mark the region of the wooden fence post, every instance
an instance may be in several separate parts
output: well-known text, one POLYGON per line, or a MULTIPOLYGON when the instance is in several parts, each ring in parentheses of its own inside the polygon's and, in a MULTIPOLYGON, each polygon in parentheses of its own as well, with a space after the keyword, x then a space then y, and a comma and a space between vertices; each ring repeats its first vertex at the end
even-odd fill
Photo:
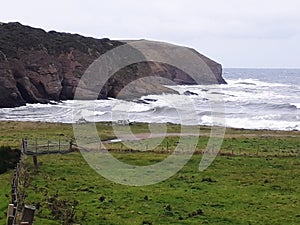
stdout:
MULTIPOLYGON (((74 141, 70 140, 69 145, 69 151, 72 152, 73 150, 73 142, 74 141)), ((101 150, 101 145, 100 148, 101 150)))
POLYGON ((33 161, 35 170, 38 170, 38 163, 37 154, 34 154, 33 157, 33 161))
POLYGON ((22 153, 26 153, 27 149, 27 139, 26 138, 22 138, 22 153))
POLYGON ((9 204, 8 207, 7 216, 12 216, 14 211, 14 204, 9 204))
POLYGON ((24 153, 25 151, 24 142, 24 138, 22 138, 21 143, 21 152, 24 153))
POLYGON ((35 210, 36 210, 34 206, 31 206, 25 205, 23 210, 21 224, 23 223, 24 225, 27 224, 23 222, 27 222, 28 225, 32 225, 33 223, 35 210))
POLYGON ((14 217, 14 204, 10 204, 8 205, 7 218, 7 223, 5 224, 10 225, 14 224, 13 223, 14 217))
POLYGON ((38 149, 38 142, 36 137, 35 142, 35 152, 37 155, 38 149))
POLYGON ((61 149, 60 137, 59 140, 59 153, 61 149))
POLYGON ((13 225, 14 217, 15 216, 8 216, 7 221, 7 225, 13 225))

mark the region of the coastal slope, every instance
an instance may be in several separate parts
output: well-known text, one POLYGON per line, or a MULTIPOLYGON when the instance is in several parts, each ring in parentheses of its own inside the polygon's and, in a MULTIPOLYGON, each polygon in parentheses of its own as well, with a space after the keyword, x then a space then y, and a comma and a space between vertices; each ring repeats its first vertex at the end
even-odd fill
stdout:
MULTIPOLYGON (((16 22, 0 24, 0 107, 15 107, 23 105, 27 103, 47 103, 50 101, 56 101, 73 99, 76 88, 81 78, 89 66, 100 56, 110 50, 127 43, 123 41, 111 40, 107 38, 99 39, 90 37, 86 37, 76 34, 62 33, 54 31, 47 32, 41 29, 29 27, 16 22)), ((97 99, 104 99, 111 97, 115 98, 134 99, 147 94, 177 93, 174 91, 162 85, 169 84, 168 80, 176 84, 197 84, 196 81, 183 71, 173 66, 158 62, 152 62, 146 61, 127 66, 116 73, 109 79, 99 93, 97 99), (138 80, 138 87, 132 84, 125 94, 120 92, 129 84, 138 80), (152 76, 166 78, 159 81, 151 79, 152 76), (146 81, 138 79, 148 77, 146 81)), ((204 61, 208 66, 214 75, 210 77, 204 74, 199 74, 202 84, 226 83, 221 75, 222 71, 221 65, 208 58, 192 49, 192 51, 199 56, 199 60, 204 61)), ((88 99, 91 91, 88 87, 82 91, 83 94, 82 99, 88 99)))

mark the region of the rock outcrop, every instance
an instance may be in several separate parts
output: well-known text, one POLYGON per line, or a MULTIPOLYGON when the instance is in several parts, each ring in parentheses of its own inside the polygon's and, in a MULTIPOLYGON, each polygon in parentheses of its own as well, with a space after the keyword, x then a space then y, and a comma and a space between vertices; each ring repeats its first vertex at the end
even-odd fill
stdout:
MULTIPOLYGON (((56 101, 73 99, 76 88, 80 79, 86 70, 99 56, 112 49, 125 44, 125 42, 111 40, 106 38, 102 39, 97 39, 76 34, 61 33, 53 31, 45 32, 44 30, 25 26, 19 23, 0 23, 0 107, 14 107, 30 103, 46 103, 52 100, 56 101)), ((182 71, 170 65, 156 62, 142 62, 125 67, 112 76, 105 84, 98 96, 99 99, 104 99, 110 97, 118 97, 128 99, 132 99, 147 94, 175 93, 176 92, 165 87, 161 84, 169 84, 166 80, 170 80, 178 84, 195 84, 195 81, 188 75, 182 71), (146 82, 138 79, 150 76, 160 76, 167 79, 160 81, 146 82), (137 80, 140 82, 138 86, 134 85, 127 85, 137 80), (125 86, 128 86, 127 92, 122 91, 125 86)), ((211 80, 207 79, 203 79, 203 84, 216 83, 226 83, 221 76, 222 70, 221 65, 192 50, 209 66, 215 77, 211 80)), ((83 95, 82 97, 87 99, 90 91, 88 88, 82 91, 83 95)))

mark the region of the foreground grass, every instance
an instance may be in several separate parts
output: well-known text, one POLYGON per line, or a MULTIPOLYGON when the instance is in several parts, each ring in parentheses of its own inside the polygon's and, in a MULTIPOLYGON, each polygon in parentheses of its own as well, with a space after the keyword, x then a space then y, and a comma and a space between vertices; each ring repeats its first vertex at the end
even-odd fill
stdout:
MULTIPOLYGON (((47 155, 38 157, 39 165, 39 171, 34 171, 30 156, 27 160, 29 168, 31 184, 27 191, 26 203, 38 206, 35 224, 62 224, 69 219, 79 224, 233 224, 300 224, 300 163, 299 159, 300 141, 300 132, 231 129, 227 129, 220 154, 209 168, 203 172, 198 171, 201 154, 195 155, 181 171, 169 179, 159 184, 143 187, 129 187, 116 184, 103 178, 90 168, 79 153, 74 153, 67 155, 47 155)), ((0 122, 0 145, 8 145, 14 147, 19 147, 21 138, 33 139, 74 139, 72 125, 61 124, 19 122, 0 122)), ((107 148, 111 150, 113 155, 120 160, 134 165, 149 165, 162 160, 168 156, 166 150, 173 150, 178 143, 178 137, 168 137, 152 152, 123 153, 129 148, 120 143, 107 144, 107 148)), ((9 201, 11 172, 0 175, 0 224, 5 224, 5 212, 9 201)), ((104 123, 97 123, 97 129, 102 141, 115 137, 112 127, 104 123)), ((210 132, 210 127, 201 127, 201 133, 196 149, 199 154, 205 149, 210 132)), ((148 124, 136 124, 131 127, 132 133, 149 133, 148 124)), ((142 150, 147 150, 148 146, 157 140, 153 139, 134 143, 142 150)), ((180 126, 169 124, 167 128, 169 133, 180 133, 180 126)))
MULTIPOLYGON (((50 210, 49 204, 52 204, 54 200, 64 202, 64 209, 71 209, 73 204, 76 208, 74 220, 78 223, 83 224, 220 224, 290 224, 300 224, 300 191, 299 187, 300 179, 300 163, 299 158, 232 157, 219 156, 205 172, 198 172, 198 166, 201 156, 197 155, 178 173, 171 178, 161 183, 144 187, 131 187, 115 184, 103 178, 91 169, 78 152, 68 155, 51 155, 39 157, 40 166, 38 172, 32 173, 32 182, 27 191, 28 196, 26 202, 40 207, 36 215, 36 224, 62 224, 64 218, 53 219, 55 209, 50 210)), ((118 153, 118 157, 133 162, 134 158, 139 162, 141 154, 146 161, 157 161, 164 157, 163 154, 145 153, 118 153)))
POLYGON ((0 224, 5 224, 6 222, 6 212, 8 205, 10 202, 10 194, 11 188, 10 184, 13 174, 13 172, 11 171, 0 175, 0 214, 0 224))

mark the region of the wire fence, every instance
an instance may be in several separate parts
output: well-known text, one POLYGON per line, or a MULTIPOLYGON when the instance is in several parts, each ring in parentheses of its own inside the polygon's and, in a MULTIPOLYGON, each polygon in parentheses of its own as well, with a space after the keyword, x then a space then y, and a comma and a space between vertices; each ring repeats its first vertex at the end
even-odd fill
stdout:
POLYGON ((71 152, 73 148, 73 144, 72 140, 66 139, 60 139, 54 140, 46 139, 48 140, 33 139, 35 140, 22 139, 22 150, 24 154, 29 155, 33 155, 52 154, 56 154, 60 153, 62 154, 71 152))

